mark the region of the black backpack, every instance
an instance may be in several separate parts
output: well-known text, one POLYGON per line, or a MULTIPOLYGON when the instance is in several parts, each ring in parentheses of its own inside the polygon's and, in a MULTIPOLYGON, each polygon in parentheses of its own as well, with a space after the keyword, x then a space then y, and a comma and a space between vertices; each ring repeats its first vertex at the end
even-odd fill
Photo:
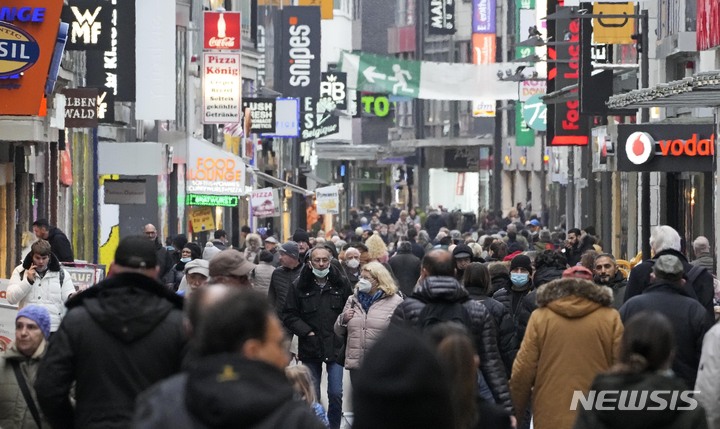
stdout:
POLYGON ((442 302, 427 302, 419 314, 418 323, 419 327, 424 331, 439 323, 450 322, 458 323, 470 329, 472 325, 470 316, 463 303, 457 302, 452 303, 442 302))

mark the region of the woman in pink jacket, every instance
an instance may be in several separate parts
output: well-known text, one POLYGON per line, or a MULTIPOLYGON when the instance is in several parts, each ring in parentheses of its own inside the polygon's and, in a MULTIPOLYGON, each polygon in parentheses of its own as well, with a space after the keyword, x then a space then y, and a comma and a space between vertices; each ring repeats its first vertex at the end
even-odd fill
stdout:
POLYGON ((336 334, 340 336, 347 336, 347 342, 345 360, 345 368, 349 370, 352 383, 355 371, 359 368, 365 354, 381 334, 388 327, 392 315, 396 307, 402 302, 402 298, 397 294, 398 288, 388 270, 378 262, 370 262, 363 267, 353 295, 349 297, 342 312, 336 321, 334 329, 336 334))

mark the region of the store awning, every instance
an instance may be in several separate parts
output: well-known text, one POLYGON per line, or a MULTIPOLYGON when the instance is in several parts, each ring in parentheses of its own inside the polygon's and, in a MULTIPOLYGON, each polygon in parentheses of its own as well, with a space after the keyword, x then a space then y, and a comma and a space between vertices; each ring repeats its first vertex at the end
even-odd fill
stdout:
POLYGON ((720 70, 700 73, 694 76, 671 82, 660 84, 654 87, 636 90, 623 94, 612 96, 607 103, 608 107, 613 109, 661 107, 720 107, 720 70))
POLYGON ((295 185, 283 180, 255 169, 252 169, 251 172, 256 177, 273 184, 279 187, 285 187, 289 188, 293 192, 295 192, 305 196, 311 196, 315 193, 299 186, 295 185))

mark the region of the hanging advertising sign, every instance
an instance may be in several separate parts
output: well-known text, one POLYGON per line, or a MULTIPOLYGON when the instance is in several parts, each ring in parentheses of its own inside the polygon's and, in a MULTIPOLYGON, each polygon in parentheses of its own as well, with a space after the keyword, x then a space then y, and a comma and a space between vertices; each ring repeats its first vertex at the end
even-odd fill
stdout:
POLYGON ((199 207, 190 211, 189 215, 189 219, 192 227, 193 232, 199 232, 211 230, 215 230, 213 211, 211 207, 199 207))
POLYGON ((472 33, 492 34, 496 34, 496 0, 473 0, 472 9, 472 33))
POLYGON ((203 123, 208 124, 235 122, 241 122, 241 55, 234 53, 215 53, 205 52, 204 57, 203 72, 203 123))
POLYGON ((321 74, 320 93, 320 98, 330 98, 335 104, 335 108, 339 110, 345 110, 347 107, 347 74, 342 72, 325 72, 321 74))
POLYGON ((205 206, 228 207, 237 207, 239 202, 239 197, 237 196, 202 195, 196 194, 188 194, 186 197, 186 205, 191 206, 205 206))
POLYGON ((330 97, 320 98, 307 97, 303 98, 301 130, 300 141, 303 142, 313 140, 339 132, 339 117, 335 113, 335 104, 330 97))
POLYGON ((276 128, 276 104, 275 99, 269 98, 245 98, 242 102, 243 111, 249 110, 251 120, 250 123, 250 128, 252 132, 259 133, 274 133, 276 128))
POLYGON ((212 144, 192 138, 188 148, 188 161, 186 175, 186 192, 208 195, 242 195, 245 190, 246 167, 242 159, 227 152, 212 144))
POLYGON ((697 29, 696 38, 698 51, 711 49, 720 46, 720 4, 715 0, 697 0, 697 29))
POLYGON ((332 214, 339 214, 339 186, 327 186, 329 187, 318 188, 315 190, 316 198, 317 214, 321 215, 332 214))
POLYGON ((713 162, 716 141, 715 128, 712 124, 644 124, 640 125, 618 125, 617 164, 618 171, 705 172, 714 171, 713 162))
POLYGON ((94 88, 79 88, 75 89, 67 89, 63 91, 66 98, 65 109, 65 127, 70 128, 92 128, 97 127, 98 122, 97 113, 98 90, 94 88))
POLYGON ((279 98, 276 101, 276 113, 275 132, 262 134, 263 137, 284 137, 291 138, 299 136, 299 113, 300 109, 299 100, 294 98, 289 98, 285 99, 279 98))
POLYGON ((112 8, 109 2, 99 2, 96 0, 70 0, 68 5, 63 8, 62 15, 62 21, 69 23, 70 27, 69 35, 66 46, 66 50, 81 51, 106 51, 111 49, 112 8))
POLYGON ((440 35, 450 35, 456 33, 455 20, 455 9, 454 4, 455 0, 430 0, 428 22, 429 25, 428 30, 429 34, 440 35))
POLYGON ((276 66, 279 77, 277 84, 278 91, 289 97, 317 97, 320 91, 321 43, 321 23, 320 6, 291 6, 280 10, 281 22, 277 34, 279 40, 280 60, 276 66))
POLYGON ((135 1, 123 1, 120 7, 120 0, 108 0, 102 3, 110 7, 112 16, 111 25, 109 29, 110 39, 110 49, 103 51, 87 51, 87 66, 86 81, 88 87, 106 88, 113 95, 114 101, 127 102, 136 102, 136 30, 135 1))
POLYGON ((60 18, 63 2, 58 0, 49 1, 35 0, 3 0, 0 9, 0 79, 0 115, 38 115, 48 79, 48 73, 59 33, 60 18))
MULTIPOLYGON (((476 33, 472 35, 473 64, 490 64, 495 63, 496 55, 496 34, 482 34, 476 33)), ((496 103, 494 99, 475 99, 473 102, 472 116, 476 118, 493 118, 496 114, 496 103)))
POLYGON ((241 16, 240 12, 216 12, 204 11, 204 25, 203 29, 204 37, 204 50, 240 51, 241 47, 241 16))
MULTIPOLYGON (((632 36, 635 30, 635 19, 630 17, 626 18, 605 18, 599 17, 592 20, 593 32, 593 41, 597 44, 630 44, 634 43, 632 36)), ((615 3, 593 2, 593 15, 634 15, 635 6, 632 2, 624 3, 615 3)))
POLYGON ((386 94, 376 94, 362 93, 360 98, 361 109, 358 109, 356 113, 356 117, 361 117, 363 114, 381 118, 387 117, 390 113, 392 109, 392 104, 386 94))
POLYGON ((264 189, 253 190, 251 193, 250 203, 252 216, 261 218, 274 216, 276 211, 275 203, 272 188, 262 188, 264 189))

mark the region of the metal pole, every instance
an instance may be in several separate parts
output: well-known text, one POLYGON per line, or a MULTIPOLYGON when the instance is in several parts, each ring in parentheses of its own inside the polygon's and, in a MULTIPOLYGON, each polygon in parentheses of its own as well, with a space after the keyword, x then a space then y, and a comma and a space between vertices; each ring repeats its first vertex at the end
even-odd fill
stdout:
MULTIPOLYGON (((642 226, 641 235, 641 247, 643 256, 643 260, 650 258, 651 254, 650 241, 650 172, 641 172, 641 222, 642 226)), ((641 10, 641 43, 642 47, 641 60, 641 88, 648 88, 649 84, 649 33, 648 10, 641 10)), ((644 124, 649 122, 649 108, 643 108, 640 112, 641 117, 640 122, 644 124)))
POLYGON ((493 148, 493 182, 492 186, 493 202, 493 209, 496 215, 502 216, 502 177, 503 171, 502 148, 503 144, 502 137, 502 101, 496 101, 496 111, 494 123, 493 148))
POLYGON ((100 221, 100 208, 98 204, 99 200, 99 169, 98 165, 99 159, 99 147, 98 128, 96 127, 92 129, 93 149, 93 218, 93 263, 97 263, 99 259, 100 221))

